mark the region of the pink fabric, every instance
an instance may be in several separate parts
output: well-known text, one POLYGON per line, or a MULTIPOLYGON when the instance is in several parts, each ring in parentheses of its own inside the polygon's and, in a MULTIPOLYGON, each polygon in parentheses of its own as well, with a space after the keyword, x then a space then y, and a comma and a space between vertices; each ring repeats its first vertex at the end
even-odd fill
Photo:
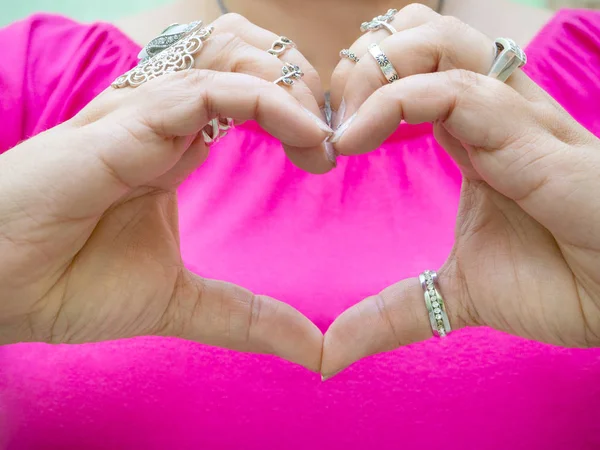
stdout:
MULTIPOLYGON (((330 381, 321 384, 318 376, 277 358, 238 353, 175 339, 147 337, 88 345, 23 344, 0 347, 0 447, 7 449, 380 449, 600 449, 600 349, 561 349, 482 328, 457 331, 445 340, 431 340, 363 360, 330 381)), ((458 169, 434 141, 430 126, 402 127, 377 152, 340 161, 338 169, 325 176, 313 176, 296 169, 285 158, 278 143, 251 122, 239 128, 214 149, 208 161, 180 188, 182 253, 189 268, 204 276, 228 280, 291 303, 324 330, 344 309, 400 279, 440 265, 451 249, 460 182, 458 169)), ((0 152, 72 116, 111 81, 134 64, 138 48, 112 26, 105 24, 81 25, 57 16, 38 15, 0 31, 2 58, 0 65, 0 152)), ((600 135, 600 13, 566 11, 559 13, 529 47, 529 73, 587 127, 600 135)))

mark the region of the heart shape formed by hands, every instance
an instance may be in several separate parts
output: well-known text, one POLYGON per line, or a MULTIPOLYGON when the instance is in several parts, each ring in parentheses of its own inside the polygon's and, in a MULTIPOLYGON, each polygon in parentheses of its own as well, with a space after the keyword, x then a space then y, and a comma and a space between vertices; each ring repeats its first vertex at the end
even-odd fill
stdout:
MULTIPOLYGON (((599 255, 600 235, 593 225, 600 222, 592 193, 600 190, 596 167, 600 167, 598 140, 574 121, 520 71, 506 85, 482 75, 489 65, 490 40, 476 31, 421 6, 401 10, 392 23, 399 32, 390 36, 385 30, 367 34, 350 48, 361 56, 375 40, 399 70, 401 80, 389 85, 375 60, 366 56, 356 63, 343 59, 332 79, 332 99, 336 115, 335 133, 318 118, 320 81, 308 75, 292 96, 280 94, 282 89, 253 75, 266 67, 275 76, 282 66, 278 58, 218 33, 204 51, 201 64, 218 61, 223 66, 171 75, 137 88, 104 92, 77 117, 12 149, 0 157, 0 250, 0 343, 33 340, 52 342, 85 342, 150 334, 175 336, 239 350, 275 354, 329 377, 365 356, 432 337, 421 286, 416 278, 405 280, 351 307, 334 322, 325 335, 308 319, 289 305, 224 282, 205 279, 185 269, 180 254, 176 187, 208 157, 208 150, 199 133, 214 117, 231 117, 239 121, 252 119, 281 141, 289 157, 299 166, 318 173, 332 169, 332 156, 364 153, 379 147, 403 119, 410 123, 434 122, 436 138, 463 171, 464 179, 454 250, 438 274, 453 328, 484 325, 557 344, 582 346, 598 344, 600 292, 599 255), (239 50, 239 59, 232 62, 217 58, 223 46, 239 50), (229 73, 234 65, 242 73, 229 73)), ((223 27, 251 28, 237 16, 223 19, 223 27)))

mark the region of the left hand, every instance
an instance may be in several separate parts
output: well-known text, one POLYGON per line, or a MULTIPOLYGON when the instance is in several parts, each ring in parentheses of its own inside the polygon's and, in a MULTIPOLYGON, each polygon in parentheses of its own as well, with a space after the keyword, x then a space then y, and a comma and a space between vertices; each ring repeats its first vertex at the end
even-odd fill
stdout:
MULTIPOLYGON (((453 329, 469 326, 488 326, 524 337, 564 346, 600 346, 600 140, 583 128, 522 72, 517 70, 505 84, 484 75, 492 65, 493 41, 454 18, 443 17, 423 6, 414 5, 400 11, 392 25, 400 32, 393 35, 386 31, 366 34, 350 48, 362 59, 356 64, 343 59, 334 75, 332 98, 335 109, 344 98, 346 122, 337 131, 336 151, 344 155, 360 154, 378 148, 403 119, 409 123, 433 122, 437 140, 459 165, 464 177, 457 221, 455 247, 437 275, 453 329), (366 47, 376 40, 400 74, 401 80, 389 85, 366 47)), ((348 309, 333 323, 325 336, 321 373, 328 378, 363 357, 432 337, 432 333, 418 277, 402 281, 348 309)))

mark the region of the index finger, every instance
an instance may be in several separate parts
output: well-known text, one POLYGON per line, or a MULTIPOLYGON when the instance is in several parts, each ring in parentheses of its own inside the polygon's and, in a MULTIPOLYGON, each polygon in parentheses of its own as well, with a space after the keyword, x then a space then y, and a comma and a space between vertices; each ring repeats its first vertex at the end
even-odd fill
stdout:
MULTIPOLYGON (((415 28, 439 18, 441 15, 425 5, 415 3, 405 7, 396 14, 390 24, 399 32, 405 30, 415 28)), ((341 104, 342 98, 350 73, 354 67, 355 63, 343 57, 332 74, 331 93, 331 103, 333 111, 337 111, 342 108, 341 104)), ((360 58, 365 55, 370 44, 381 42, 390 35, 389 31, 382 29, 381 30, 368 32, 364 34, 351 45, 350 50, 360 58)), ((339 111, 338 117, 342 115, 342 111, 339 111)))
POLYGON ((525 129, 523 125, 536 119, 524 112, 531 111, 527 100, 513 88, 499 81, 486 76, 463 70, 454 70, 443 72, 414 75, 384 86, 375 91, 360 108, 357 113, 340 126, 331 139, 340 154, 361 154, 378 148, 397 128, 403 120, 411 124, 442 122, 453 136, 466 144, 494 149, 504 146, 509 139, 525 129))

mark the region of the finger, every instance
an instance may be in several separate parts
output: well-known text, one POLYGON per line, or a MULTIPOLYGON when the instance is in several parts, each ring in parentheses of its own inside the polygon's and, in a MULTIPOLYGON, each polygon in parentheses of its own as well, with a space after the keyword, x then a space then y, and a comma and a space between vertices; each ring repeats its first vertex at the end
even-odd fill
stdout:
POLYGON ((115 91, 109 94, 124 98, 123 106, 99 120, 87 125, 68 123, 29 141, 3 155, 3 167, 16 167, 3 173, 1 183, 11 183, 22 195, 50 216, 74 219, 99 215, 133 188, 151 183, 166 173, 178 163, 188 148, 190 136, 196 135, 214 117, 231 117, 238 120, 255 120, 267 131, 287 145, 318 146, 328 135, 294 98, 282 94, 280 86, 246 75, 214 72, 198 70, 167 75, 158 78, 134 90, 115 91), (35 187, 25 181, 38 172, 49 188, 46 196, 40 197, 35 187), (48 196, 54 198, 68 198, 69 202, 47 201, 48 196))
POLYGON ((490 148, 500 148, 509 141, 528 131, 528 126, 536 125, 536 119, 531 113, 531 106, 518 92, 501 82, 476 73, 462 70, 454 70, 445 72, 411 76, 387 85, 376 91, 366 100, 356 115, 348 120, 336 133, 332 138, 336 145, 337 150, 344 154, 357 154, 366 152, 376 148, 394 131, 402 120, 412 124, 440 121, 454 137, 473 146, 484 146, 490 148))
POLYGON ((278 56, 271 55, 267 53, 275 41, 281 37, 274 33, 258 26, 239 14, 231 13, 220 16, 214 24, 215 28, 221 32, 234 34, 241 39, 250 45, 265 52, 271 59, 284 61, 297 65, 302 68, 304 75, 302 81, 308 86, 321 109, 325 106, 325 96, 320 77, 318 73, 312 65, 296 47, 288 47, 278 56))
MULTIPOLYGON (((492 42, 486 37, 452 17, 444 17, 433 22, 388 36, 380 42, 379 46, 394 66, 400 78, 404 78, 414 75, 460 68, 478 73, 482 73, 490 67, 493 59, 492 42)), ((373 92, 389 83, 372 54, 367 52, 361 60, 350 73, 343 94, 348 117, 352 115, 373 92)))
MULTIPOLYGON (((142 117, 141 122, 158 136, 188 136, 197 133, 207 122, 216 117, 230 117, 238 121, 255 120, 267 131, 286 145, 308 147, 319 145, 330 132, 326 124, 304 108, 298 101, 283 93, 280 87, 258 78, 239 74, 195 70, 180 75, 160 77, 157 83, 150 83, 137 89, 139 98, 131 102, 131 108, 125 107, 115 111, 113 118, 109 115, 107 119, 123 121, 133 113, 133 117, 142 117)), ((149 152, 145 149, 146 160, 149 152)))
POLYGON ((395 130, 402 119, 409 123, 439 122, 453 138, 462 143, 464 149, 461 154, 456 146, 450 154, 460 165, 464 165, 467 157, 478 176, 503 195, 517 202, 524 210, 558 237, 563 237, 570 242, 579 242, 573 235, 573 224, 575 220, 589 221, 586 192, 594 192, 600 189, 600 178, 589 176, 595 172, 589 167, 600 167, 600 156, 591 143, 594 137, 552 103, 543 104, 527 100, 514 89, 499 81, 467 71, 457 70, 409 77, 377 90, 361 107, 355 117, 340 127, 332 139, 341 154, 358 154, 377 148, 395 130), (569 198, 561 207, 561 214, 570 219, 556 222, 557 200, 569 198))
POLYGON ((159 326, 160 334, 179 337, 207 344, 241 351, 276 355, 287 360, 301 365, 317 373, 320 369, 322 342, 323 336, 319 329, 306 317, 290 306, 266 296, 256 295, 243 288, 224 282, 204 279, 188 272, 180 284, 159 326))
POLYGON ((209 155, 210 147, 206 145, 202 132, 196 136, 191 136, 187 139, 191 142, 187 148, 175 166, 163 175, 152 182, 152 186, 166 190, 173 189, 180 185, 184 181, 200 166, 205 162, 209 155))
MULTIPOLYGON (((387 288, 377 295, 368 298, 350 308, 340 315, 325 333, 323 347, 323 354, 321 372, 324 379, 331 377, 358 360, 377 353, 389 351, 416 342, 431 338, 433 334, 424 298, 424 294, 418 278, 410 278, 387 288)), ((438 273, 439 289, 445 300, 446 310, 453 330, 476 324, 463 318, 469 317, 462 303, 462 292, 458 281, 449 276, 442 270, 438 273)))
MULTIPOLYGON (((414 3, 403 8, 395 15, 393 20, 390 24, 398 31, 408 30, 438 19, 440 15, 432 9, 422 4, 414 3)), ((347 81, 350 73, 356 64, 343 57, 334 71, 332 76, 331 93, 331 100, 332 108, 336 113, 336 123, 332 122, 334 128, 343 121, 344 112, 341 104, 347 81)), ((382 29, 365 33, 350 47, 350 50, 360 58, 366 55, 369 45, 381 42, 390 35, 389 31, 382 29)))
MULTIPOLYGON (((492 65, 495 53, 494 42, 484 34, 453 17, 441 17, 424 25, 391 35, 379 43, 380 47, 395 68, 400 78, 408 77, 413 75, 458 69, 462 69, 486 75, 492 65)), ((345 114, 350 117, 372 93, 389 83, 376 60, 371 54, 367 53, 349 74, 343 95, 346 107, 345 114)), ((509 80, 509 84, 527 98, 534 99, 539 98, 541 92, 530 79, 518 70, 509 80)))
MULTIPOLYGON (((270 81, 276 80, 282 76, 283 62, 263 49, 264 41, 269 41, 268 49, 272 42, 271 37, 275 35, 257 27, 241 16, 234 14, 224 16, 215 23, 216 32, 205 43, 201 53, 196 62, 196 67, 200 69, 208 69, 226 72, 245 73, 270 81), (243 38, 252 36, 252 42, 257 42, 260 47, 256 47, 243 38), (228 29, 233 29, 230 33, 224 31, 228 29)), ((287 86, 280 88, 298 100, 305 108, 324 120, 321 109, 324 102, 324 96, 319 79, 311 65, 302 56, 297 56, 295 59, 305 75, 300 80, 296 80, 292 86, 287 86), (320 105, 318 99, 320 95, 320 105)), ((328 153, 329 147, 321 143, 313 147, 284 145, 284 149, 292 162, 304 170, 314 173, 326 173, 335 166, 335 159, 332 154, 328 153)))
MULTIPOLYGON (((214 23, 216 31, 203 44, 201 52, 195 59, 195 68, 224 72, 245 73, 272 82, 281 77, 284 63, 261 48, 256 47, 242 38, 252 36, 261 46, 263 41, 269 41, 273 34, 257 27, 239 15, 232 14, 223 16, 214 23)), ((323 113, 321 109, 324 97, 319 78, 314 69, 297 50, 293 50, 291 61, 300 66, 305 75, 291 86, 280 87, 281 90, 298 100, 302 106, 324 121, 323 113)), ((314 173, 326 173, 335 166, 335 155, 330 146, 320 143, 316 145, 294 144, 282 142, 287 155, 294 164, 307 171, 314 173)), ((94 102, 80 115, 88 119, 94 119, 109 111, 117 109, 124 100, 123 96, 103 95, 101 101, 94 102)))
MULTIPOLYGON (((230 33, 215 33, 205 43, 201 53, 196 62, 195 68, 225 72, 244 73, 272 82, 281 77, 283 64, 281 60, 246 42, 236 34, 230 33)), ((301 80, 295 81, 294 85, 285 87, 285 91, 314 113, 319 114, 320 112, 318 103, 310 88, 306 84, 303 76, 301 80)))

